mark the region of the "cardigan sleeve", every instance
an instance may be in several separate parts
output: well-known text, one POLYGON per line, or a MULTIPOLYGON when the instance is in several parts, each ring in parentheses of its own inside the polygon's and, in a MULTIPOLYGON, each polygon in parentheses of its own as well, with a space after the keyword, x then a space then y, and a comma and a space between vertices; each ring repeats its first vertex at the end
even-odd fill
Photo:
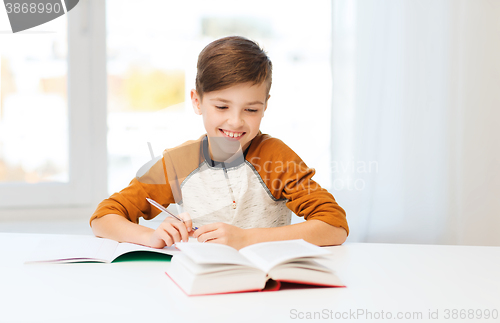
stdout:
POLYGON ((247 159, 254 165, 264 183, 276 199, 287 199, 286 205, 289 209, 296 214, 303 217, 307 220, 315 219, 320 220, 334 226, 344 228, 348 234, 349 229, 344 209, 338 205, 332 194, 315 182, 312 178, 315 173, 314 168, 309 168, 295 152, 280 140, 266 135, 262 135, 255 138, 258 141, 253 144, 247 155, 247 159))
POLYGON ((90 224, 95 219, 108 214, 117 214, 122 216, 132 222, 137 223, 141 217, 148 220, 157 216, 161 212, 150 205, 146 198, 151 198, 166 207, 171 203, 175 203, 174 196, 167 177, 167 173, 165 169, 165 159, 163 156, 143 175, 133 179, 128 186, 119 192, 115 193, 100 203, 90 219, 90 224))

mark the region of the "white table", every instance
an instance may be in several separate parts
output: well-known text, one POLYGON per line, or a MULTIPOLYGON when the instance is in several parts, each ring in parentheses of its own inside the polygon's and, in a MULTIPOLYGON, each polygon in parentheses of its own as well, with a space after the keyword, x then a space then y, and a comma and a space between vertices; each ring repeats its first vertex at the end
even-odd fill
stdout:
POLYGON ((323 321, 342 321, 334 318, 341 316, 357 322, 365 321, 371 313, 374 322, 383 322, 391 314, 394 322, 426 322, 430 313, 439 315, 439 320, 429 320, 433 322, 499 322, 500 318, 452 320, 453 310, 480 310, 500 311, 500 247, 439 246, 435 245, 353 244, 329 248, 333 254, 330 264, 348 288, 308 289, 195 297, 187 297, 164 273, 170 262, 125 262, 109 264, 86 263, 76 264, 46 264, 24 265, 32 250, 41 239, 51 238, 71 239, 71 236, 31 234, 0 233, 0 322, 282 322, 311 321, 304 319, 311 315, 323 321), (406 315, 408 319, 396 320, 397 315, 406 315), (446 310, 451 319, 445 320, 446 310))

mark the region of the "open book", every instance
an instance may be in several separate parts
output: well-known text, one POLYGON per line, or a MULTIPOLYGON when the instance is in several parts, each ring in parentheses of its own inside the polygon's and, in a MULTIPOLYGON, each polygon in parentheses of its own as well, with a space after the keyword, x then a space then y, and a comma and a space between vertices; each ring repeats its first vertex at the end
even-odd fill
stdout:
POLYGON ((88 236, 79 236, 81 237, 62 238, 60 239, 56 238, 43 240, 36 248, 26 263, 61 263, 84 262, 95 262, 110 263, 120 256, 134 252, 150 252, 160 254, 173 255, 181 252, 174 247, 166 247, 162 249, 158 249, 130 243, 120 243, 113 240, 88 236))
POLYGON ((335 287, 345 287, 330 268, 320 264, 314 260, 330 255, 330 251, 301 240, 291 240, 259 243, 237 250, 225 245, 208 243, 204 244, 178 243, 176 247, 183 252, 173 256, 169 267, 166 273, 187 295, 202 295, 263 290, 270 279, 274 282, 272 290, 279 290, 279 282, 286 282, 335 287))

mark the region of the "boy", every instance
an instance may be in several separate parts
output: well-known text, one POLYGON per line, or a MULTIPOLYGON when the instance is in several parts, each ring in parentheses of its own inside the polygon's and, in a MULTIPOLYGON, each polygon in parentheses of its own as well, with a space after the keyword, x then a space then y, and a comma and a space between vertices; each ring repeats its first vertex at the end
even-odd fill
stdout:
POLYGON ((206 46, 199 55, 195 90, 191 90, 191 98, 195 113, 202 116, 206 134, 199 139, 165 151, 162 157, 144 173, 137 176, 128 187, 100 203, 90 221, 95 235, 123 242, 131 242, 158 248, 171 245, 192 236, 201 242, 222 243, 238 249, 254 243, 273 240, 302 239, 318 245, 338 245, 344 242, 349 231, 344 211, 330 194, 311 179, 315 171, 307 167, 297 155, 281 141, 259 132, 260 123, 266 109, 272 80, 272 64, 263 50, 255 43, 243 37, 227 37, 215 41, 206 46), (145 198, 151 198, 166 206, 171 203, 177 203, 183 206, 186 212, 179 214, 184 223, 168 216, 156 230, 139 225, 139 216, 149 220, 159 213, 145 198), (292 211, 308 220, 302 223, 290 225, 292 211))

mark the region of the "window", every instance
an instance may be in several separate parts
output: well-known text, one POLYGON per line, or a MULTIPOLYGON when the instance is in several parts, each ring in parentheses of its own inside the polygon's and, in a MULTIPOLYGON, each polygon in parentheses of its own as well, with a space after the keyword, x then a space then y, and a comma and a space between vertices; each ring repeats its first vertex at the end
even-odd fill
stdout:
POLYGON ((19 35, 2 35, 2 46, 0 50, 1 89, 0 94, 0 183, 33 183, 52 182, 67 183, 69 179, 68 120, 67 87, 67 32, 66 19, 63 17, 42 28, 55 32, 39 33, 30 33, 19 35))
MULTIPOLYGON (((105 113, 100 116, 103 125, 99 124, 98 109, 105 110, 105 93, 100 94, 100 87, 105 88, 105 73, 101 76, 95 71, 104 70, 104 45, 103 26, 99 31, 99 20, 104 27, 104 4, 100 9, 98 1, 81 2, 66 15, 34 28, 16 34, 0 33, 1 79, 0 94, 0 207, 7 208, 90 206, 93 201, 104 196, 98 189, 107 183, 98 177, 104 175, 99 169, 98 159, 105 164, 105 145, 99 144, 98 135, 105 137, 105 113)), ((1 25, 6 30, 11 28, 1 25)))

